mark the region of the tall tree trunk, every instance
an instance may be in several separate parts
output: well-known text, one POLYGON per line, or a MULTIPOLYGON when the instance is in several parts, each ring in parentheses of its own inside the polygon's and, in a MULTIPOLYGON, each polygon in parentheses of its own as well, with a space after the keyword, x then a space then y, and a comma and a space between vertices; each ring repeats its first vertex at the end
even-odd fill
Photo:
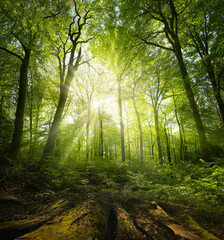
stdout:
POLYGON ((30 154, 32 154, 33 137, 33 92, 32 79, 31 82, 31 87, 30 91, 29 104, 29 132, 30 148, 30 154))
POLYGON ((154 108, 154 115, 155 127, 156 131, 157 143, 158 151, 159 163, 162 164, 163 164, 163 160, 162 149, 160 137, 159 123, 158 114, 158 110, 155 106, 154 108))
MULTIPOLYGON (((3 125, 2 127, 3 120, 2 122, 3 118, 3 110, 4 100, 4 96, 3 94, 1 98, 0 109, 0 151, 1 153, 4 148, 2 142, 3 144, 3 140, 5 143, 4 138, 4 137, 2 133, 3 125)), ((0 166, 1 164, 3 162, 0 162, 0 166)))
POLYGON ((120 126, 121 142, 121 146, 122 158, 122 162, 125 162, 126 158, 125 160, 125 147, 124 132, 124 125, 123 121, 122 108, 122 104, 121 89, 120 80, 117 81, 118 85, 118 100, 119 110, 120 126))
POLYGON ((1 98, 0 109, 0 138, 1 136, 1 132, 2 128, 1 124, 2 125, 3 111, 4 100, 4 96, 3 94, 1 98))
POLYGON ((100 109, 98 109, 99 113, 99 122, 100 134, 99 149, 99 156, 103 159, 104 146, 103 133, 103 122, 102 115, 100 111, 100 109))
POLYGON ((98 148, 99 148, 98 144, 99 146, 98 142, 99 138, 98 137, 98 130, 97 125, 98 127, 97 122, 94 127, 94 156, 95 158, 98 157, 99 153, 98 148))
POLYGON ((48 157, 52 155, 56 139, 57 135, 59 131, 59 128, 63 113, 66 102, 68 95, 70 86, 73 79, 75 70, 73 66, 69 64, 67 75, 64 83, 61 87, 60 91, 60 95, 58 105, 56 111, 50 130, 46 145, 45 146, 43 153, 42 158, 40 163, 43 164, 47 157, 48 157))
POLYGON ((133 93, 133 97, 132 97, 135 113, 137 118, 139 131, 140 137, 140 151, 141 165, 143 165, 144 158, 143 153, 143 138, 142 127, 140 118, 138 110, 136 105, 134 95, 134 91, 133 93))
POLYGON ((46 144, 43 153, 40 164, 43 164, 48 157, 48 156, 52 155, 55 142, 62 118, 63 113, 68 95, 70 86, 73 79, 75 71, 78 69, 82 57, 81 54, 81 47, 79 49, 77 57, 75 57, 76 48, 79 43, 87 43, 90 39, 86 41, 80 41, 82 33, 82 29, 87 23, 91 16, 88 16, 89 12, 85 8, 85 13, 82 17, 79 13, 79 10, 77 10, 77 5, 75 0, 74 2, 75 7, 74 12, 75 16, 69 25, 68 30, 67 36, 70 40, 71 44, 69 51, 65 51, 65 47, 67 40, 65 41, 66 43, 63 42, 64 54, 63 62, 62 64, 60 58, 58 55, 59 61, 59 66, 61 84, 60 85, 60 95, 58 105, 56 111, 46 144), (69 59, 67 73, 65 80, 64 79, 66 66, 65 62, 66 56, 68 53, 70 54, 69 59), (74 23, 75 25, 77 27, 74 27, 74 23))
POLYGON ((224 124, 224 104, 220 91, 220 89, 217 83, 215 74, 214 69, 214 68, 211 63, 210 61, 208 62, 207 62, 206 66, 208 73, 208 75, 210 79, 212 86, 213 92, 219 108, 219 110, 223 124, 224 124))
MULTIPOLYGON (((179 131, 180 143, 180 159, 179 159, 180 161, 183 160, 183 139, 181 125, 178 115, 177 108, 176 99, 173 97, 174 104, 175 116, 178 126, 179 131)), ((174 92, 173 90, 173 94, 174 96, 174 92)))
POLYGON ((0 110, 0 130, 1 128, 1 124, 3 115, 3 111, 4 99, 4 95, 1 96, 0 110))
POLYGON ((184 161, 188 161, 189 160, 188 155, 188 148, 186 138, 184 126, 182 118, 180 122, 181 124, 181 128, 183 139, 183 159, 184 161))
POLYGON ((89 159, 89 133, 90 119, 91 110, 90 109, 90 102, 88 102, 88 113, 87 117, 86 130, 86 159, 87 163, 89 159))
POLYGON ((168 160, 170 166, 172 166, 172 161, 170 147, 170 141, 165 125, 164 127, 164 131, 166 139, 167 156, 168 160))
POLYGON ((35 118, 35 124, 34 128, 35 126, 34 132, 35 136, 34 137, 34 142, 36 145, 37 139, 38 130, 39 122, 40 110, 42 99, 43 98, 40 98, 37 104, 36 109, 37 111, 35 115, 36 115, 35 118))
POLYGON ((26 48, 24 58, 22 59, 22 63, 20 69, 19 88, 17 104, 16 115, 14 125, 14 130, 12 139, 9 150, 8 151, 8 157, 13 160, 16 160, 17 156, 18 153, 21 146, 23 130, 24 116, 26 97, 28 81, 28 69, 30 61, 31 50, 27 49, 26 48))
POLYGON ((79 135, 78 140, 78 159, 80 163, 81 157, 80 158, 81 147, 81 140, 79 135))
POLYGON ((149 124, 150 132, 150 143, 151 149, 149 146, 150 154, 153 161, 154 159, 154 145, 155 143, 153 141, 153 136, 150 122, 149 124))
POLYGON ((175 165, 177 165, 177 158, 175 148, 174 140, 174 136, 172 133, 172 146, 173 150, 174 158, 175 165))
POLYGON ((176 58, 177 58, 182 77, 186 93, 190 106, 192 112, 196 127, 199 139, 201 151, 202 151, 202 156, 204 160, 208 161, 212 160, 210 158, 210 149, 207 140, 199 111, 196 102, 194 98, 194 94, 191 87, 190 82, 190 80, 188 74, 183 58, 179 41, 178 37, 176 40, 175 46, 174 46, 176 58))
POLYGON ((131 148, 130 139, 129 126, 127 129, 128 145, 128 162, 130 165, 131 159, 131 148))

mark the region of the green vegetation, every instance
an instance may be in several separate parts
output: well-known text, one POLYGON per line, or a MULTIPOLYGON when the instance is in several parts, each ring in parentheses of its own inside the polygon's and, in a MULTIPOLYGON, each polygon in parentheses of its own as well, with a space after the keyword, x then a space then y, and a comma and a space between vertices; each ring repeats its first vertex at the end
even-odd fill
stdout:
MULTIPOLYGON (((107 194, 115 201, 126 202, 132 199, 154 201, 170 210, 172 203, 177 214, 179 208, 191 215, 203 225, 215 224, 219 226, 212 232, 222 237, 224 209, 223 205, 224 197, 224 64, 224 6, 221 0, 205 0, 73 0, 31 0, 5 0, 0 2, 0 160, 0 204, 10 203, 10 210, 2 210, 1 221, 17 220, 42 210, 44 204, 62 199, 85 199, 100 194, 107 194), (19 212, 13 204, 24 204, 24 210, 19 212)), ((139 237, 138 227, 134 226, 135 222, 128 221, 123 234, 131 227, 139 237)), ((129 214, 121 207, 117 207, 118 219, 129 214)), ((189 226, 201 227, 189 217, 189 226)))

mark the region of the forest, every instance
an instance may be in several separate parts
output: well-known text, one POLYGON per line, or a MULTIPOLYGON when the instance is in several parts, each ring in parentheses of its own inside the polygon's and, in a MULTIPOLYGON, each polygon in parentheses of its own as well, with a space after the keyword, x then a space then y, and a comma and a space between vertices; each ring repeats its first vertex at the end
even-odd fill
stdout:
POLYGON ((224 35, 224 0, 1 0, 0 5, 0 209, 0 235, 3 240, 17 239, 56 240, 78 239, 83 240, 145 240, 179 240, 218 240, 224 239, 224 35))

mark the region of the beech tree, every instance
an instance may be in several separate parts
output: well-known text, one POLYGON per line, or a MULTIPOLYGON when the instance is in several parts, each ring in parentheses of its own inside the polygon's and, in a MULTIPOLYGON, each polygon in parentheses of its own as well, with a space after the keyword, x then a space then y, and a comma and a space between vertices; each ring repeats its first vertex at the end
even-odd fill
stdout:
POLYGON ((61 80, 60 89, 60 95, 57 108, 52 124, 48 138, 43 152, 42 161, 40 162, 44 162, 44 160, 52 154, 56 139, 63 113, 65 105, 68 95, 70 86, 73 79, 74 75, 78 68, 81 63, 81 46, 79 49, 76 58, 75 55, 78 45, 85 43, 90 39, 82 40, 82 36, 83 28, 88 22, 91 17, 90 10, 86 10, 86 9, 82 12, 78 9, 76 1, 72 1, 74 2, 74 9, 75 15, 70 23, 68 27, 68 31, 67 35, 68 37, 65 42, 62 49, 64 49, 69 39, 71 45, 68 47, 69 51, 64 51, 63 62, 59 58, 60 74, 60 82, 61 80), (69 60, 66 76, 65 78, 65 66, 66 62, 65 61, 67 52, 69 55, 69 60))
POLYGON ((2 40, 0 44, 0 50, 4 51, 18 59, 21 63, 19 73, 19 85, 18 92, 16 113, 15 115, 14 130, 11 142, 10 147, 7 152, 8 159, 15 160, 19 150, 21 146, 23 130, 25 105, 27 92, 28 78, 28 72, 30 63, 31 53, 40 49, 40 39, 43 35, 41 31, 44 31, 44 23, 47 27, 47 19, 52 17, 59 12, 56 5, 53 9, 51 13, 48 12, 49 2, 46 2, 42 8, 40 0, 34 4, 30 4, 25 1, 21 0, 12 4, 7 1, 0 3, 0 20, 4 27, 4 29, 1 33, 2 40))
POLYGON ((211 1, 207 2, 201 1, 197 1, 188 12, 188 14, 184 22, 186 23, 188 30, 187 28, 186 34, 189 39, 185 44, 193 47, 200 58, 201 59, 202 67, 205 68, 212 87, 213 93, 216 100, 221 118, 224 124, 224 104, 221 92, 221 84, 222 78, 224 74, 224 70, 221 58, 223 53, 221 49, 221 45, 220 38, 214 39, 214 35, 223 35, 223 29, 219 29, 219 25, 224 25, 223 18, 219 15, 215 14, 217 8, 221 8, 223 12, 223 4, 220 4, 220 1, 214 2, 211 1))
POLYGON ((196 102, 192 88, 190 79, 186 65, 184 60, 182 43, 181 42, 180 37, 182 33, 181 30, 181 18, 185 11, 188 7, 188 4, 181 0, 179 5, 174 0, 164 1, 162 0, 158 1, 152 0, 147 1, 140 1, 137 3, 128 1, 128 9, 123 7, 125 14, 128 10, 132 9, 131 14, 134 8, 135 14, 137 19, 133 26, 135 37, 141 41, 137 44, 144 44, 161 48, 165 50, 170 51, 174 54, 176 58, 178 63, 189 104, 190 105, 198 135, 203 159, 208 160, 210 159, 210 150, 198 107, 196 102))

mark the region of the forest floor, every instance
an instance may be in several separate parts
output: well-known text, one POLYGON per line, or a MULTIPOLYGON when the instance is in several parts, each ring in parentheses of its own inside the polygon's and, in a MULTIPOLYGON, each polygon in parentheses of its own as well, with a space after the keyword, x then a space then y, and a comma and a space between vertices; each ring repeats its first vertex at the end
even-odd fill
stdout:
POLYGON ((109 240, 148 239, 176 239, 203 240, 224 239, 224 212, 222 203, 224 198, 223 189, 223 167, 194 166, 184 166, 177 168, 145 168, 109 166, 97 166, 93 165, 88 167, 78 167, 72 170, 59 169, 55 170, 51 168, 40 171, 37 167, 33 166, 18 170, 8 170, 4 179, 1 183, 0 202, 0 231, 1 239, 40 239, 44 240, 57 239, 105 239, 109 240), (216 180, 214 188, 214 178, 216 180))

